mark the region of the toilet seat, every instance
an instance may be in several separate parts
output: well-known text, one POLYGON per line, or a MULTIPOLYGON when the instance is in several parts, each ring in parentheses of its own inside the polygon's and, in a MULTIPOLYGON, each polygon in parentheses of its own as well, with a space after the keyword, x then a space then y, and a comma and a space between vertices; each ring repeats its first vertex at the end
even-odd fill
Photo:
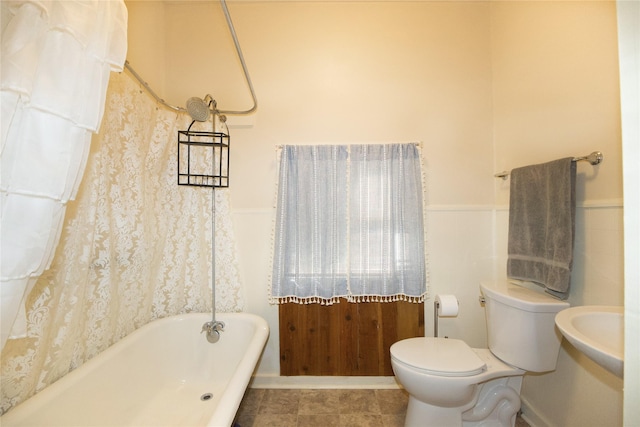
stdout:
POLYGON ((390 348, 391 356, 397 361, 423 373, 437 376, 450 377, 463 377, 477 375, 486 370, 486 364, 463 340, 429 337, 420 337, 403 340, 395 343, 390 348))

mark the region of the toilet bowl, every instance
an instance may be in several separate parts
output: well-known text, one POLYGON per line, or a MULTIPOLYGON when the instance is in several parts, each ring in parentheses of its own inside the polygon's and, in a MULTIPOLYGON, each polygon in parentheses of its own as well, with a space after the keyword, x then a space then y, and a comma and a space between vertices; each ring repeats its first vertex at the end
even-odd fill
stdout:
MULTIPOLYGON (((463 425, 464 418, 463 413, 473 408, 483 395, 494 394, 506 395, 510 399, 512 410, 507 419, 515 415, 520 407, 519 395, 522 376, 525 371, 508 365, 493 356, 488 349, 472 349, 462 341, 454 339, 424 337, 408 339, 394 344, 391 350, 391 362, 396 377, 410 395, 410 400, 405 421, 405 426, 450 426, 463 425), (507 384, 494 384, 483 387, 481 385, 497 378, 503 379, 507 377, 518 377, 507 384), (430 355, 428 362, 423 363, 417 355, 421 353, 430 355), (438 372, 434 366, 441 362, 438 372), (496 390, 495 385, 501 386, 496 390), (422 353, 427 349, 429 353, 422 353), (504 389, 505 385, 509 390, 504 389)), ((485 421, 492 415, 487 413, 478 421, 485 421)), ((498 418, 500 414, 496 413, 494 418, 498 418)), ((465 425, 474 425, 471 421, 465 425)))
POLYGON ((555 329, 554 322, 555 314, 570 305, 530 289, 522 288, 505 281, 481 283, 481 290, 486 302, 486 309, 489 349, 473 349, 463 341, 456 339, 429 337, 410 338, 394 343, 390 350, 392 367, 397 380, 410 395, 405 422, 405 426, 513 426, 520 406, 519 396, 523 377, 527 371, 543 372, 555 369, 561 340, 555 329))

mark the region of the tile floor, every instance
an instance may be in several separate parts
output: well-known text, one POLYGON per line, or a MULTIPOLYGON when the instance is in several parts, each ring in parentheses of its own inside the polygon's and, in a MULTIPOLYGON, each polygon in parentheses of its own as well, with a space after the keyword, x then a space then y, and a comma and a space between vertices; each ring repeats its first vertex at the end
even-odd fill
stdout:
MULTIPOLYGON (((404 390, 396 389, 248 389, 238 411, 235 422, 235 427, 261 427, 265 426, 284 427, 323 427, 342 426, 365 427, 369 426, 384 427, 403 427, 408 398, 404 390)), ((529 427, 525 421, 518 417, 515 427, 529 427)))

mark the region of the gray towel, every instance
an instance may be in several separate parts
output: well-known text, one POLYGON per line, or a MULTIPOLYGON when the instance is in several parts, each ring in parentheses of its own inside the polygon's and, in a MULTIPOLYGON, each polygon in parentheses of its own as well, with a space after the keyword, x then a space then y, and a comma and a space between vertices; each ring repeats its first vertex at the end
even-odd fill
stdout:
POLYGON ((545 287, 548 293, 562 299, 566 299, 569 291, 573 258, 575 223, 575 194, 576 166, 572 158, 565 158, 546 163, 518 168, 511 171, 507 275, 511 278, 532 281, 545 287))

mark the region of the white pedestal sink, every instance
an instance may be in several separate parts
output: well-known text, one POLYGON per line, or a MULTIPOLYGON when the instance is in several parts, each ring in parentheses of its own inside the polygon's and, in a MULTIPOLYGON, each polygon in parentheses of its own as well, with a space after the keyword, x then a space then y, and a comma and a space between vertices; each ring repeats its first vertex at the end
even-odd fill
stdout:
POLYGON ((622 378, 624 362, 624 329, 623 306, 578 306, 569 308, 560 312, 556 315, 555 322, 557 326, 566 339, 575 347, 591 359, 609 371, 622 378))

